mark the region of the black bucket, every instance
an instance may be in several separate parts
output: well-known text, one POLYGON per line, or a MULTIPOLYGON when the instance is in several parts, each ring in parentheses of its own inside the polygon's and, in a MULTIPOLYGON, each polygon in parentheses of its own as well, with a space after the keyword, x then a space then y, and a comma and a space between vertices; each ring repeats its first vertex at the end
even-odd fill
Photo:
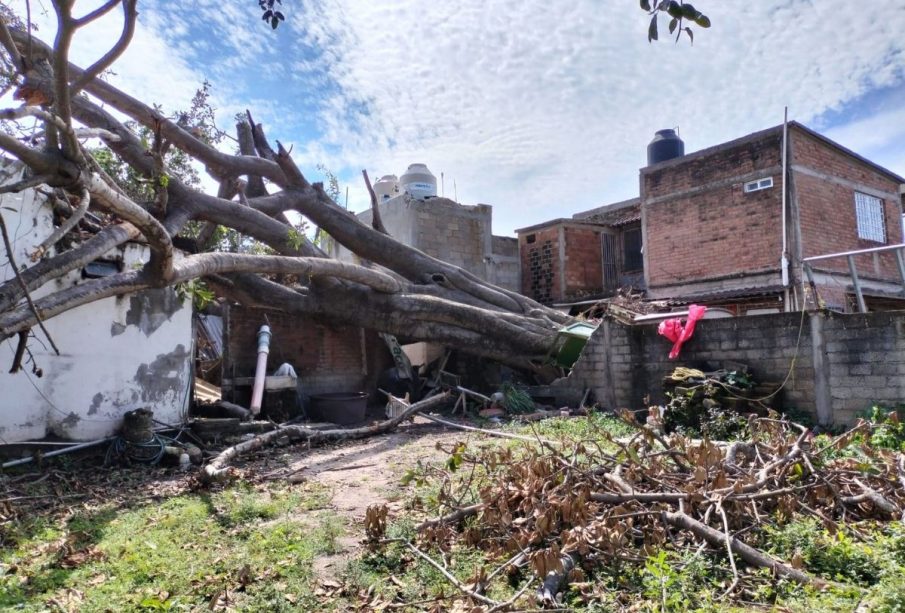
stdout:
POLYGON ((334 423, 342 425, 348 425, 361 422, 365 419, 368 396, 366 392, 341 392, 311 395, 310 400, 310 419, 334 423))

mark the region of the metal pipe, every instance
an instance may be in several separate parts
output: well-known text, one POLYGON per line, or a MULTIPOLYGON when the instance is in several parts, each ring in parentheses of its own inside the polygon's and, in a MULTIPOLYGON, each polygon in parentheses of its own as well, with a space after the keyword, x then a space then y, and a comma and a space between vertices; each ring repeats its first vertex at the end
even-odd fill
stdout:
POLYGON ((905 243, 901 243, 899 244, 865 249, 834 253, 817 256, 811 256, 803 259, 804 262, 810 262, 817 261, 839 257, 844 257, 858 255, 875 253, 905 249, 905 243))
MULTIPOLYGON (((64 454, 102 444, 113 440, 117 437, 109 437, 104 439, 78 444, 74 444, 64 449, 60 449, 40 454, 42 458, 46 458, 64 454)), ((0 466, 3 469, 29 463, 35 459, 35 455, 20 459, 9 461, 0 466)))
POLYGON ((850 273, 852 278, 854 290, 856 295, 859 311, 861 313, 867 313, 867 309, 858 278, 854 259, 854 255, 847 255, 850 273))
POLYGON ((272 336, 269 325, 262 325, 257 335, 258 353, 252 397, 250 408, 253 415, 258 415, 261 409, 265 382, 270 340, 272 336))
POLYGON ((782 157, 782 191, 781 195, 782 209, 781 222, 782 234, 782 245, 780 266, 782 286, 785 288, 784 293, 784 310, 789 312, 790 308, 789 293, 788 288, 790 283, 789 272, 789 263, 787 241, 787 203, 788 181, 788 161, 787 157, 788 149, 788 107, 785 107, 784 114, 782 146, 781 159, 782 157))
POLYGON ((899 272, 900 276, 902 280, 903 287, 903 291, 905 291, 905 256, 903 256, 903 252, 901 249, 896 251, 896 259, 899 272))

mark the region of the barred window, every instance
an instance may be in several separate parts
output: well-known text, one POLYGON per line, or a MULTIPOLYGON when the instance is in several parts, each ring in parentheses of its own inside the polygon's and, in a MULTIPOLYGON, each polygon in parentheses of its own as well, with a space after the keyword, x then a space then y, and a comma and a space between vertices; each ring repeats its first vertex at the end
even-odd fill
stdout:
POLYGON ((876 197, 858 192, 855 192, 855 201, 857 225, 858 234, 859 238, 882 243, 886 243, 886 233, 883 201, 876 197))

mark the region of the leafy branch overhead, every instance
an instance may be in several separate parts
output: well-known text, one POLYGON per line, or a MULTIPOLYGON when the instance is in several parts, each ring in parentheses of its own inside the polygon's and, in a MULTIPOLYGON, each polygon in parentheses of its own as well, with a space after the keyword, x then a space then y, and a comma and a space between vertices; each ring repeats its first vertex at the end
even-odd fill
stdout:
POLYGON ((275 29, 279 26, 280 22, 285 20, 284 14, 278 10, 274 9, 275 5, 282 5, 282 0, 258 0, 259 6, 263 12, 262 16, 262 20, 270 23, 272 29, 275 29))
POLYGON ((708 28, 712 25, 710 19, 691 4, 678 0, 640 0, 640 7, 651 15, 651 19, 648 31, 648 42, 658 40, 658 21, 661 13, 665 13, 670 19, 668 26, 670 34, 676 33, 676 43, 681 36, 682 32, 686 33, 693 45, 694 34, 690 26, 686 25, 690 22, 702 28, 708 28))

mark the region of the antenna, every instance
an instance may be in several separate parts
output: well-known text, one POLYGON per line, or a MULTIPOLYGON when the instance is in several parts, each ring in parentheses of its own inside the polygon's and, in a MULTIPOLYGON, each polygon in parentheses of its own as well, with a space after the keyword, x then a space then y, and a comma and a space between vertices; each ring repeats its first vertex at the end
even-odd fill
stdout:
POLYGON ((344 207, 347 211, 348 209, 349 193, 349 186, 347 185, 346 189, 345 200, 345 205, 344 207))
POLYGON ((454 178, 454 199, 458 204, 457 191, 456 182, 454 178))
POLYGON ((445 197, 445 188, 444 173, 445 172, 441 171, 441 197, 445 197))

